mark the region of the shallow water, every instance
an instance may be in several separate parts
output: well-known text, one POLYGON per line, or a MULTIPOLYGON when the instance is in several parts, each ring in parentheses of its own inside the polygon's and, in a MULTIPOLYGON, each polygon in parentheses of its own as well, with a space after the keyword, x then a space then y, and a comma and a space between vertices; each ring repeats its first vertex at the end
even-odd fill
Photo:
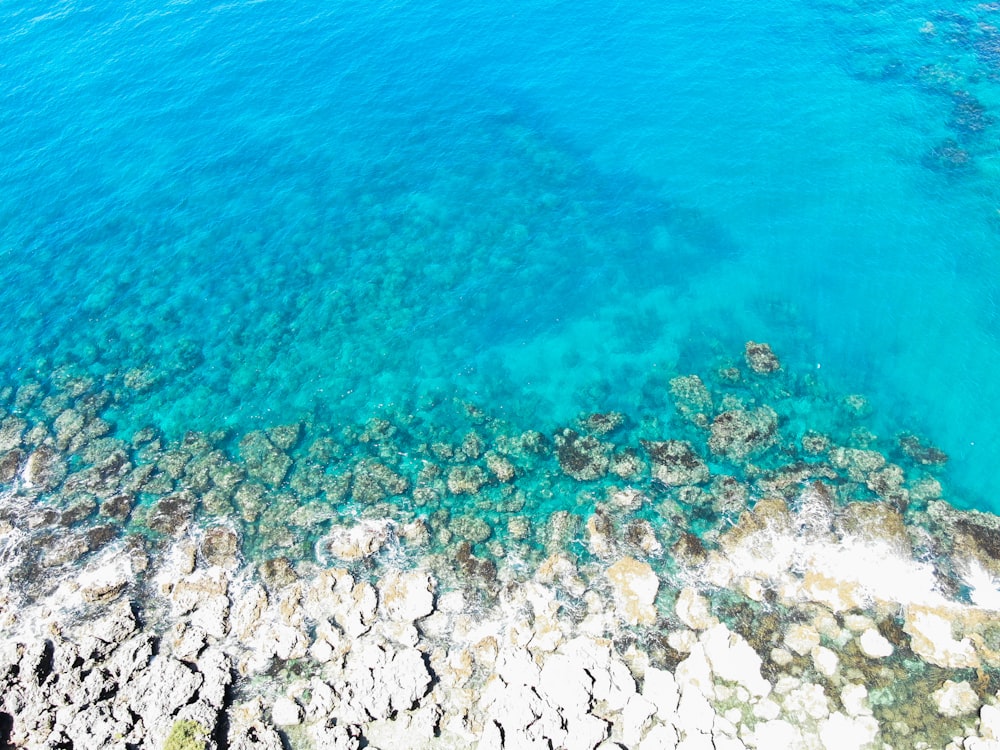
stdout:
MULTIPOLYGON (((829 393, 864 393, 880 438, 912 429, 949 452, 948 500, 993 511, 1000 483, 991 467, 1000 447, 997 305, 997 145, 999 9, 975 3, 768 3, 761 4, 519 3, 496 9, 453 3, 297 3, 43 5, 17 1, 0 9, 0 93, 0 368, 12 386, 71 361, 124 395, 111 408, 118 435, 155 423, 177 438, 190 429, 232 428, 235 434, 301 419, 336 430, 380 414, 406 414, 438 431, 460 435, 465 423, 433 405, 457 396, 517 425, 550 433, 584 412, 619 409, 641 424, 661 418, 670 376, 711 370, 750 339, 769 341, 792 372, 818 371, 829 393)), ((800 393, 799 411, 827 409, 800 393)))

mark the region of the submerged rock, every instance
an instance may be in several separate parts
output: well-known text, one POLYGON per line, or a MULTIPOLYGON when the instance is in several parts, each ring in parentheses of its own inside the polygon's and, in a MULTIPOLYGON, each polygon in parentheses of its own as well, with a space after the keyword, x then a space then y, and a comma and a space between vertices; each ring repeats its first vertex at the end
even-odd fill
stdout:
POLYGON ((769 374, 778 371, 781 367, 780 361, 774 353, 769 344, 749 341, 745 345, 744 357, 749 367, 755 372, 759 374, 769 374))
POLYGON ((592 436, 581 436, 573 430, 566 429, 555 436, 556 451, 560 467, 566 474, 580 481, 590 481, 598 479, 606 475, 610 465, 611 447, 599 441, 592 436))
POLYGON ((672 486, 701 484, 708 481, 710 474, 707 466, 694 450, 689 442, 676 440, 669 440, 660 442, 643 441, 642 444, 653 463, 652 470, 653 478, 667 485, 672 486))
POLYGON ((742 461, 752 454, 768 448, 777 441, 778 418, 776 412, 769 407, 760 407, 751 411, 736 409, 723 412, 714 419, 710 427, 709 448, 714 453, 734 461, 742 461))

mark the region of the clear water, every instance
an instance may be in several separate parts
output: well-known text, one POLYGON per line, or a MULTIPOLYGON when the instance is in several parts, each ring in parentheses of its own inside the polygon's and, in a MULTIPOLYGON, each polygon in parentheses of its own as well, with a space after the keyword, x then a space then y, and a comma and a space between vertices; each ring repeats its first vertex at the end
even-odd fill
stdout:
POLYGON ((746 339, 770 341, 790 370, 817 369, 831 392, 866 394, 881 434, 915 429, 948 452, 951 501, 1000 512, 1000 394, 1000 252, 1000 6, 958 0, 697 2, 435 2, 39 3, 17 0, 0 5, 0 367, 11 385, 69 362, 116 384, 138 367, 156 382, 115 405, 113 416, 123 435, 151 422, 173 434, 225 425, 238 432, 303 418, 329 425, 360 423, 387 409, 415 414, 455 395, 525 427, 550 431, 584 411, 620 409, 642 420, 665 408, 668 377, 713 367, 721 351, 738 355, 746 339))

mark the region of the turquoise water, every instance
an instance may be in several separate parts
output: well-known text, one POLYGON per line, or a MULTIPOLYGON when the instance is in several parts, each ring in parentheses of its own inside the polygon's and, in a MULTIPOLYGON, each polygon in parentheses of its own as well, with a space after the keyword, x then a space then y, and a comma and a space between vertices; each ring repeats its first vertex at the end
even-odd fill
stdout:
POLYGON ((34 3, 18 0, 0 5, 0 368, 11 386, 68 364, 104 380, 120 396, 110 412, 122 436, 152 422, 173 435, 226 425, 236 433, 298 419, 340 427, 387 411, 448 420, 434 405, 457 396, 523 427, 552 431, 584 411, 619 409, 641 422, 667 409, 666 383, 674 374, 706 371, 749 339, 769 341, 791 371, 817 370, 830 392, 865 394, 880 436, 913 429, 948 452, 951 501, 998 511, 1000 432, 998 293, 1000 254, 1000 7, 970 2, 559 3, 517 2, 496 8, 461 2, 387 3, 34 3))

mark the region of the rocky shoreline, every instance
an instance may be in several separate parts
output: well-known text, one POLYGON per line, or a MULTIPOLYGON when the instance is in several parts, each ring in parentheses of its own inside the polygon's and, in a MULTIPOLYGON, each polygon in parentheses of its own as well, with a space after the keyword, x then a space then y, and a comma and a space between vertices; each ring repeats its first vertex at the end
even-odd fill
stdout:
POLYGON ((867 404, 854 395, 829 406, 840 439, 800 419, 804 393, 816 402, 813 381, 790 376, 767 345, 749 342, 741 362, 720 367, 713 379, 679 375, 668 382, 674 416, 631 426, 615 413, 588 415, 552 436, 514 431, 464 404, 460 413, 475 426, 456 440, 420 437, 412 422, 376 419, 335 439, 298 424, 253 432, 238 441, 239 459, 228 454, 221 435, 193 433, 173 444, 149 429, 121 438, 101 415, 115 397, 90 379, 68 379, 0 394, 8 411, 0 429, 0 747, 204 750, 247 748, 672 748, 965 749, 1000 748, 1000 519, 950 505, 937 475, 947 456, 904 432, 887 448, 859 423, 867 404))
MULTIPOLYGON (((901 518, 885 506, 834 508, 811 486, 795 511, 782 501, 760 501, 710 550, 663 577, 646 561, 627 555, 580 565, 565 553, 555 554, 533 571, 502 567, 490 589, 448 571, 453 562, 429 555, 418 565, 362 577, 366 561, 410 544, 398 528, 372 520, 339 530, 341 561, 354 567, 290 566, 265 578, 240 562, 235 550, 219 555, 220 527, 192 531, 172 546, 152 575, 152 605, 140 613, 127 551, 108 550, 18 617, 20 634, 5 637, 0 662, 0 707, 8 746, 30 748, 530 748, 886 748, 1000 748, 1000 701, 996 695, 1000 624, 996 609, 942 595, 933 563, 914 559, 901 518)), ((967 560, 968 584, 996 598, 1000 592, 983 589, 983 560, 967 560)), ((941 507, 954 523, 969 523, 969 515, 941 507)), ((590 546, 607 543, 590 533, 590 546)))

